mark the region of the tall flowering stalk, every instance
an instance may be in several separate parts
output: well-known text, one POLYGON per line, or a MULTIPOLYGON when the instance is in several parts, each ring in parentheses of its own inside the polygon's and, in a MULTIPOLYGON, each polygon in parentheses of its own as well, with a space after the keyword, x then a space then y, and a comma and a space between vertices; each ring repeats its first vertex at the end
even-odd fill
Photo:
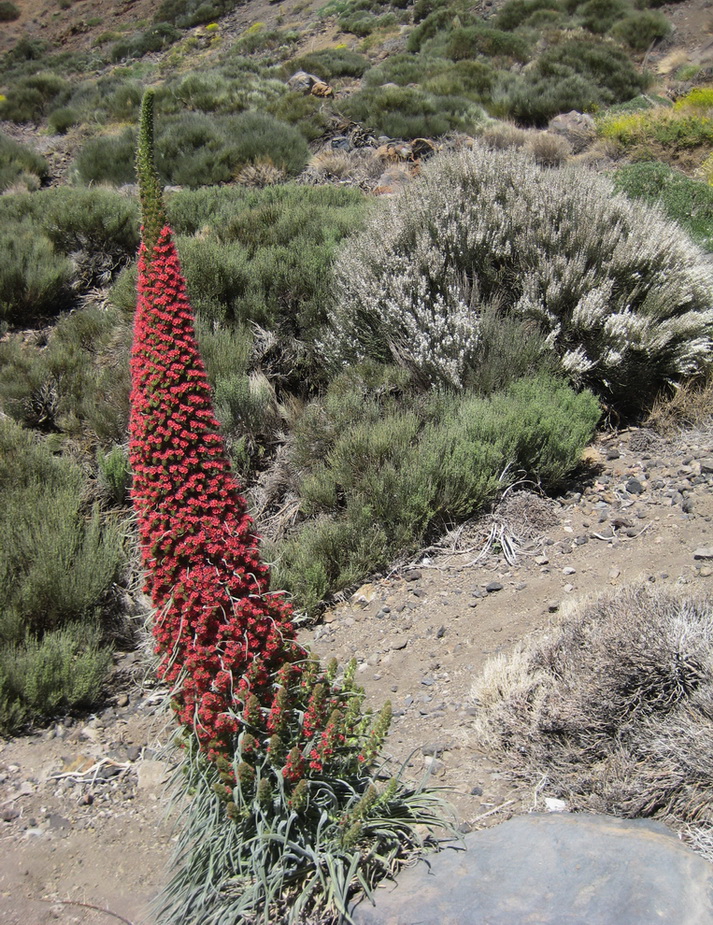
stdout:
POLYGON ((268 567, 261 561, 251 519, 229 464, 195 336, 194 322, 176 249, 166 219, 153 157, 153 100, 150 91, 144 96, 137 161, 143 220, 137 305, 131 363, 130 459, 134 474, 133 493, 147 586, 157 613, 153 624, 162 677, 171 685, 176 713, 185 730, 185 783, 194 793, 179 841, 179 869, 158 905, 159 920, 174 925, 218 925, 227 921, 298 922, 315 910, 346 917, 348 897, 391 872, 420 842, 414 824, 441 824, 432 794, 409 790, 395 779, 379 789, 371 773, 389 726, 391 711, 388 702, 376 718, 363 710, 364 692, 354 684, 354 661, 339 681, 334 660, 325 669, 297 643, 289 604, 269 589, 268 567), (215 799, 222 801, 224 812, 215 813, 215 799))
POLYGON ((242 714, 251 696, 263 703, 271 696, 271 677, 283 664, 296 661, 304 655, 295 642, 289 606, 279 597, 268 592, 269 571, 260 559, 252 524, 231 469, 213 410, 210 388, 195 338, 193 316, 170 228, 164 223, 161 195, 151 158, 151 98, 148 94, 142 122, 142 149, 139 158, 144 226, 139 261, 139 293, 131 361, 130 459, 134 475, 133 502, 138 515, 141 549, 149 589, 157 614, 153 629, 161 656, 161 677, 172 685, 180 722, 192 727, 202 745, 224 751, 240 728, 242 714))
POLYGON ((131 370, 130 459, 134 475, 132 498, 138 518, 140 543, 148 590, 156 610, 154 633, 160 658, 159 675, 172 686, 174 703, 180 723, 194 731, 202 750, 219 763, 229 784, 236 775, 228 769, 236 754, 238 736, 246 734, 238 753, 252 765, 267 755, 274 767, 280 763, 283 779, 294 786, 307 772, 319 773, 363 721, 359 712, 339 712, 353 687, 335 684, 333 672, 325 674, 296 642, 291 609, 280 595, 269 592, 269 568, 261 561, 252 522, 231 469, 213 409, 211 391, 196 340, 193 315, 172 234, 166 222, 160 183, 153 162, 153 96, 147 91, 143 105, 137 162, 143 221, 131 370))

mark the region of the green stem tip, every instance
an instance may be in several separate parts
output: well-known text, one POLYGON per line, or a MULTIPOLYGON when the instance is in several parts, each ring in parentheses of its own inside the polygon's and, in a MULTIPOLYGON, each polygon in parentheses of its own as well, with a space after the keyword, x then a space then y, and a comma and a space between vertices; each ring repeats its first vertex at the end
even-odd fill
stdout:
POLYGON ((143 240, 149 256, 150 255, 166 222, 162 186, 155 165, 154 134, 154 91, 148 88, 145 92, 142 100, 136 158, 136 165, 143 229, 143 240))

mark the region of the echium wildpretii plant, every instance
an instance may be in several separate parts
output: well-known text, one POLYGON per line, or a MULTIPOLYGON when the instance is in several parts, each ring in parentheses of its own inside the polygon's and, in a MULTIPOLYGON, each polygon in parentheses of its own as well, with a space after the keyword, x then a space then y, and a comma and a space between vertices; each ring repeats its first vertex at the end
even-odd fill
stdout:
POLYGON ((149 90, 143 101, 137 161, 143 221, 131 372, 130 458, 134 477, 132 493, 147 584, 156 612, 154 627, 161 678, 169 684, 187 755, 184 767, 194 795, 181 843, 182 864, 162 904, 162 920, 203 923, 238 920, 294 921, 306 912, 328 921, 345 913, 347 899, 357 886, 367 889, 418 841, 412 827, 417 822, 436 821, 431 794, 408 790, 397 780, 378 788, 372 772, 391 719, 389 703, 375 719, 362 709, 363 692, 353 684, 354 664, 338 679, 336 662, 325 669, 297 643, 289 603, 269 589, 269 573, 259 554, 257 540, 238 485, 231 472, 194 331, 193 316, 171 231, 166 222, 161 189, 153 158, 153 96, 149 90))

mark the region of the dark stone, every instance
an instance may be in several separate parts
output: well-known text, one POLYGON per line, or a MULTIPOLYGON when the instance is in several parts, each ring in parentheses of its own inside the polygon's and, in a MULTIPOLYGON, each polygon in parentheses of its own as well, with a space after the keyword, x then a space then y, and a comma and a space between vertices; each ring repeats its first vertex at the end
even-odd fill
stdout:
POLYGON ((8 808, 0 810, 0 819, 5 822, 9 822, 13 821, 18 818, 19 818, 20 814, 19 810, 13 807, 8 808))
POLYGON ((47 818, 50 829, 62 831, 70 830, 71 826, 70 821, 57 813, 50 813, 47 818))
POLYGON ((499 591, 503 589, 503 584, 496 581, 494 581, 487 584, 485 588, 486 592, 490 594, 490 593, 494 593, 499 591))
POLYGON ((141 754, 141 747, 134 745, 130 745, 126 747, 126 756, 128 760, 132 762, 137 761, 141 754))
POLYGON ((364 900, 351 911, 357 925, 547 925, 650 925, 654 922, 700 925, 713 922, 713 867, 678 840, 663 824, 649 820, 624 820, 611 817, 560 813, 519 816, 498 826, 464 836, 462 848, 447 848, 401 873, 397 882, 376 889, 374 907, 364 900))
POLYGON ((626 489, 629 494, 639 495, 643 493, 644 488, 640 481, 632 478, 626 484, 626 489))
POLYGON ((406 581, 414 581, 419 580, 422 576, 422 572, 417 569, 412 569, 404 572, 404 577, 406 581))

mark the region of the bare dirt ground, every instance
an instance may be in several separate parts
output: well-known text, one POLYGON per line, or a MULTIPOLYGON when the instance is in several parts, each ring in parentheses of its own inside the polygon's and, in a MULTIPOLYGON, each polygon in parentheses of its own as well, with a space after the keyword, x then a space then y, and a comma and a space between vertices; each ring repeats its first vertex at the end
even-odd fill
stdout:
MULTIPOLYGON (((375 707, 390 699, 396 712, 387 748, 414 781, 429 772, 435 785, 447 787, 462 832, 499 822, 512 814, 542 808, 546 790, 537 796, 516 792, 470 734, 473 711, 468 695, 474 679, 490 655, 510 649, 517 640, 557 619, 563 601, 612 589, 633 580, 669 583, 686 591, 713 581, 713 561, 694 557, 713 550, 713 428, 665 441, 644 429, 602 436, 587 453, 584 467, 565 495, 550 501, 530 491, 511 492, 494 513, 472 524, 390 575, 366 584, 301 637, 322 655, 358 659, 358 677, 375 707)), ((90 925, 120 920, 138 925, 151 922, 149 902, 160 886, 171 849, 171 828, 166 816, 165 767, 156 752, 169 739, 171 724, 159 707, 160 692, 145 680, 144 662, 137 653, 117 656, 118 683, 113 703, 99 715, 69 719, 34 734, 0 742, 0 922, 10 925, 44 925, 51 922, 90 925)))

